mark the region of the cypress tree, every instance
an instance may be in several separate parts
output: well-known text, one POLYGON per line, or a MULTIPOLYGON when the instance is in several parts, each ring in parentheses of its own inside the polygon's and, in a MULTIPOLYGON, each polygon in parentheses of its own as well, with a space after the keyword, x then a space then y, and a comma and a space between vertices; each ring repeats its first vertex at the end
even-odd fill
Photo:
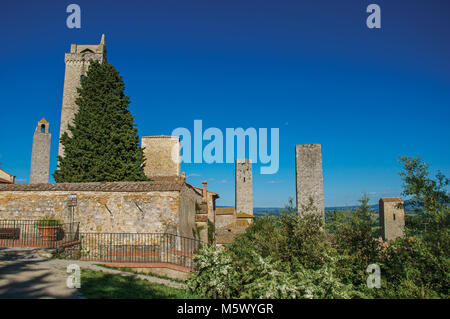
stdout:
POLYGON ((64 147, 64 157, 58 156, 58 168, 53 175, 56 182, 91 182, 114 181, 140 181, 147 180, 143 170, 145 160, 142 149, 139 145, 139 139, 133 116, 128 109, 130 101, 124 93, 125 87, 122 78, 114 67, 106 62, 102 63, 90 61, 90 66, 85 77, 81 78, 81 86, 78 90, 79 96, 75 102, 79 108, 74 118, 73 125, 69 125, 70 137, 66 132, 62 135, 61 142, 64 147))

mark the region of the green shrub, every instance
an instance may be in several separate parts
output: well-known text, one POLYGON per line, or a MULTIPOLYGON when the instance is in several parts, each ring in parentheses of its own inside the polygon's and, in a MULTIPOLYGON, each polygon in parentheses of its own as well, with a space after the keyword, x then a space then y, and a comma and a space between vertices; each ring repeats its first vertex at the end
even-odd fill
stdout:
POLYGON ((237 296, 236 287, 240 280, 240 274, 236 273, 236 270, 232 263, 232 259, 229 254, 225 249, 216 249, 212 246, 205 246, 194 256, 194 261, 197 267, 195 271, 191 273, 187 281, 187 284, 189 291, 206 298, 231 298, 237 296))
POLYGON ((348 298, 357 294, 350 285, 343 285, 335 274, 336 258, 332 257, 335 252, 326 238, 321 217, 311 210, 312 204, 305 208, 300 218, 290 200, 289 204, 280 216, 266 216, 259 218, 247 229, 245 233, 237 236, 231 245, 226 248, 215 249, 211 247, 203 248, 194 258, 197 267, 188 280, 188 287, 195 293, 208 298, 348 298))
POLYGON ((271 257, 273 261, 280 260, 286 263, 292 268, 301 263, 305 268, 319 269, 330 260, 326 256, 332 255, 330 243, 326 240, 327 236, 323 228, 323 222, 321 216, 314 212, 312 203, 303 209, 303 217, 299 216, 296 210, 293 206, 293 201, 291 198, 288 204, 279 216, 266 216, 256 219, 254 223, 248 228, 244 234, 237 236, 229 248, 235 256, 236 260, 245 260, 251 256, 252 251, 254 251, 263 257, 271 257))
POLYGON ((412 196, 421 213, 415 215, 412 224, 406 226, 407 236, 388 242, 381 242, 374 217, 368 204, 369 198, 364 195, 358 208, 353 211, 335 211, 328 214, 326 226, 311 201, 297 213, 292 199, 280 215, 260 217, 228 246, 217 250, 211 246, 201 250, 194 258, 198 268, 189 278, 188 285, 191 291, 208 298, 449 298, 450 280, 450 216, 448 202, 449 196, 445 189, 449 181, 440 173, 435 181, 428 178, 427 166, 415 159, 404 158, 404 195, 412 196), (367 288, 367 267, 371 264, 378 264, 381 270, 381 288, 367 288))
POLYGON ((244 273, 245 276, 250 277, 250 282, 245 286, 241 297, 248 298, 295 299, 300 298, 313 299, 350 298, 358 294, 353 289, 351 285, 345 285, 334 275, 334 262, 324 265, 318 269, 310 269, 306 268, 300 263, 291 268, 285 263, 281 261, 272 262, 270 257, 264 258, 255 254, 256 259, 253 264, 253 271, 244 273))
POLYGON ((417 237, 402 237, 390 242, 388 247, 380 253, 380 262, 383 282, 382 287, 375 295, 385 298, 448 298, 448 292, 450 288, 450 259, 443 254, 437 256, 426 242, 417 237))
POLYGON ((368 293, 366 281, 368 274, 366 270, 369 265, 377 262, 380 246, 380 242, 377 238, 377 234, 374 228, 375 221, 370 211, 369 199, 365 193, 360 200, 361 205, 350 213, 337 211, 330 214, 330 224, 327 228, 333 232, 334 243, 334 247, 340 257, 338 260, 337 274, 346 284, 351 284, 364 295, 368 293))
POLYGON ((54 218, 52 217, 48 217, 39 220, 35 222, 35 225, 39 227, 52 226, 58 226, 62 225, 62 221, 59 219, 54 218))

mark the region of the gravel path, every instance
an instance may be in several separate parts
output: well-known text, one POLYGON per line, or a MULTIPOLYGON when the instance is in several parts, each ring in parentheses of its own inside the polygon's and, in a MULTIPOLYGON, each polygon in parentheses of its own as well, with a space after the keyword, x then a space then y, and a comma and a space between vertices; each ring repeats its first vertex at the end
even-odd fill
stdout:
POLYGON ((76 264, 83 269, 89 269, 102 272, 141 279, 175 288, 184 289, 185 284, 146 275, 140 275, 108 268, 101 267, 92 262, 75 260, 49 259, 49 253, 42 250, 30 249, 0 249, 0 298, 23 298, 27 299, 44 298, 65 298, 76 299, 83 298, 77 289, 68 288, 66 284, 67 279, 70 274, 66 272, 68 264, 76 264))

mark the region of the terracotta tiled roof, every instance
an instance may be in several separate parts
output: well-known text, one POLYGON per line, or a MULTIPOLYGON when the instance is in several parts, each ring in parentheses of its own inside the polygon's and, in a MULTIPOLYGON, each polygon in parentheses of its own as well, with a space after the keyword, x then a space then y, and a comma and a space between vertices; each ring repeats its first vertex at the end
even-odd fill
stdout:
MULTIPOLYGON (((191 186, 201 195, 203 191, 203 189, 195 186, 191 186)), ((219 198, 219 195, 216 193, 209 190, 207 190, 207 193, 211 194, 216 197, 219 198)))
POLYGON ((142 136, 142 138, 168 138, 179 139, 179 137, 177 136, 160 135, 159 135, 155 135, 157 136, 142 136))
POLYGON ((51 183, 29 184, 0 184, 0 191, 87 191, 110 192, 137 192, 160 191, 180 191, 186 182, 179 176, 169 176, 167 177, 162 177, 152 178, 151 181, 145 182, 99 182, 77 183, 51 183))

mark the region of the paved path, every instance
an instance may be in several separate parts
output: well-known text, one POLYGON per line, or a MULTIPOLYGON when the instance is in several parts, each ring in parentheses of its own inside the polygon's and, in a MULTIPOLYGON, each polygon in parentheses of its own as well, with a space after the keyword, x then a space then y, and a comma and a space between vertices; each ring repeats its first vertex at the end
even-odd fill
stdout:
POLYGON ((65 298, 76 299, 83 298, 77 289, 71 289, 66 286, 66 280, 69 275, 66 271, 68 264, 77 264, 82 268, 100 271, 108 273, 137 278, 165 285, 176 288, 185 288, 185 284, 155 277, 130 273, 98 266, 92 262, 73 260, 49 259, 47 255, 41 250, 25 249, 0 249, 0 298, 24 298, 28 299, 43 298, 65 298))

